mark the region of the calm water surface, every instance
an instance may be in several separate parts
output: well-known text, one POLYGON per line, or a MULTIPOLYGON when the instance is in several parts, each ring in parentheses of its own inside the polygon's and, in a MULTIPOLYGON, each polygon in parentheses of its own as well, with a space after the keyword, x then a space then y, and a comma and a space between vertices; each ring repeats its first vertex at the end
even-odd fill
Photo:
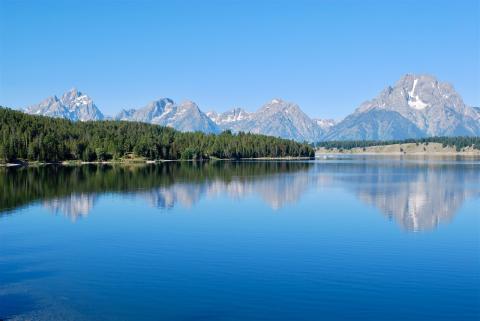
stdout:
POLYGON ((174 163, 146 166, 105 166, 53 167, 0 170, 0 319, 25 320, 383 320, 479 320, 480 313, 480 161, 476 159, 349 157, 303 162, 240 162, 174 163))

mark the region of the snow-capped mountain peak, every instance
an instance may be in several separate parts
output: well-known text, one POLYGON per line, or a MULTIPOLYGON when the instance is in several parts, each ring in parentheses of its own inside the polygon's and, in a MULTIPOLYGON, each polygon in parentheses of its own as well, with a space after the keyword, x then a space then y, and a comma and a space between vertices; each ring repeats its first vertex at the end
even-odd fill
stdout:
POLYGON ((240 108, 235 108, 221 114, 214 112, 208 114, 214 122, 224 130, 231 130, 236 133, 240 131, 256 133, 280 137, 302 141, 315 141, 320 139, 322 133, 322 129, 300 109, 298 105, 284 101, 278 98, 274 98, 255 112, 247 112, 240 108))
POLYGON ((271 100, 270 104, 282 104, 283 102, 283 100, 278 98, 275 98, 271 100))
POLYGON ((81 121, 100 120, 104 119, 104 116, 94 103, 92 99, 87 95, 82 93, 75 88, 63 94, 59 100, 57 96, 54 96, 47 98, 39 104, 31 106, 26 109, 27 113, 67 119, 74 121, 81 121))
POLYGON ((457 136, 480 135, 480 124, 478 120, 478 115, 473 108, 466 106, 460 96, 450 84, 438 81, 434 76, 422 74, 405 74, 393 87, 389 86, 385 89, 375 98, 362 104, 353 114, 341 121, 324 139, 399 139, 426 136, 457 136))
POLYGON ((135 110, 136 109, 124 110, 114 118, 117 120, 136 121, 156 124, 175 128, 182 131, 201 131, 211 133, 219 132, 218 126, 206 115, 200 110, 195 102, 187 100, 178 105, 171 98, 162 98, 149 103, 145 107, 135 110))
MULTIPOLYGON (((457 136, 480 135, 480 110, 465 105, 461 97, 450 84, 438 81, 434 76, 422 74, 406 74, 393 85, 385 88, 374 98, 362 104, 350 115, 338 123, 330 119, 310 119, 297 104, 275 98, 269 101, 255 112, 249 112, 241 108, 234 108, 221 114, 213 111, 204 114, 195 102, 186 100, 179 105, 169 98, 157 99, 138 109, 124 109, 114 118, 119 120, 144 122, 168 126, 184 131, 199 131, 214 133, 224 130, 249 132, 281 137, 301 141, 315 142, 320 140, 367 139, 398 139, 428 136, 457 136)), ((26 112, 31 114, 65 118, 75 121, 100 120, 105 118, 88 95, 73 88, 59 97, 48 97, 38 104, 27 108, 26 112)))
POLYGON ((252 113, 246 112, 244 109, 240 108, 234 108, 230 110, 219 114, 214 111, 207 112, 207 116, 211 118, 217 125, 223 126, 227 126, 232 123, 248 120, 251 117, 252 113))
POLYGON ((332 127, 336 125, 337 123, 338 122, 333 119, 314 119, 314 120, 320 128, 321 128, 325 131, 329 131, 332 127))

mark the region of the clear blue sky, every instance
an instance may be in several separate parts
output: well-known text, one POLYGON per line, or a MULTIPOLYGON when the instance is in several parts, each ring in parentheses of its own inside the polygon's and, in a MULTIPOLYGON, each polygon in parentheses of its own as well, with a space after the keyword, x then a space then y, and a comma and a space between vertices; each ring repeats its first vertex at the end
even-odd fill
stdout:
POLYGON ((190 99, 198 103, 201 109, 223 111, 235 106, 255 110, 268 100, 277 97, 298 103, 310 116, 341 118, 406 73, 429 73, 453 84, 467 104, 480 106, 479 1, 207 1, 0 1, 0 104, 12 107, 26 107, 54 94, 59 95, 73 86, 89 94, 106 114, 114 114, 122 108, 140 107, 158 97, 169 97, 177 101, 190 99))

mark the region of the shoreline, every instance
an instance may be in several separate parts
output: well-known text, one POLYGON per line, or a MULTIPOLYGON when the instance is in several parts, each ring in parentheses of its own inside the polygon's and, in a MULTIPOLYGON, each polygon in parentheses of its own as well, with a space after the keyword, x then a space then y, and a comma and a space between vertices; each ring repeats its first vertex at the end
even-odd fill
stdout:
POLYGON ((316 149, 315 153, 316 157, 324 155, 380 155, 403 156, 410 156, 408 155, 417 156, 480 156, 480 150, 471 147, 467 147, 459 151, 457 151, 455 147, 449 146, 444 146, 439 143, 423 143, 419 144, 413 143, 407 143, 403 144, 380 145, 365 147, 356 147, 349 149, 332 148, 328 149, 323 147, 316 149))
POLYGON ((308 160, 316 159, 314 157, 259 157, 255 158, 242 158, 238 159, 228 158, 223 159, 217 158, 194 160, 190 159, 186 160, 182 159, 174 160, 126 160, 102 161, 95 161, 91 162, 79 161, 71 161, 49 162, 40 162, 36 161, 30 162, 26 161, 17 163, 0 163, 0 168, 19 167, 32 167, 53 165, 58 166, 77 166, 93 164, 96 165, 137 165, 158 164, 172 162, 193 162, 238 161, 251 161, 255 160, 260 161, 278 161, 282 160, 285 161, 308 160))
POLYGON ((373 152, 344 152, 346 151, 341 152, 337 151, 337 152, 331 151, 333 152, 318 152, 315 157, 318 158, 322 156, 345 155, 357 155, 376 156, 374 155, 381 156, 449 156, 453 157, 458 156, 479 156, 480 158, 480 153, 465 153, 461 152, 457 153, 414 153, 393 153, 383 152, 385 153, 377 152, 379 153, 373 152))

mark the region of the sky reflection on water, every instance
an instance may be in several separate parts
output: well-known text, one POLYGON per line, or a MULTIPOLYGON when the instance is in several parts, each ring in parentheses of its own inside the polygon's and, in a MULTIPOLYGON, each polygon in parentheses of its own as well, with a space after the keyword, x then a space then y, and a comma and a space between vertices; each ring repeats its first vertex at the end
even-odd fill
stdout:
POLYGON ((370 157, 354 157, 303 162, 253 162, 173 163, 143 166, 106 166, 52 167, 3 170, 0 177, 0 319, 33 320, 316 320, 324 318, 331 320, 476 320, 480 315, 480 264, 479 249, 480 162, 470 159, 414 159, 370 157))
MULTIPOLYGON (((120 176, 138 175, 140 182, 119 192, 123 197, 143 200, 157 209, 171 209, 177 205, 192 208, 203 198, 213 198, 223 195, 235 200, 240 200, 252 195, 259 196, 270 208, 275 210, 297 202, 310 190, 339 187, 353 193, 362 202, 373 206, 404 229, 410 231, 433 230, 441 223, 449 222, 465 201, 471 198, 480 198, 480 164, 474 161, 453 162, 389 159, 373 158, 368 161, 355 158, 334 161, 294 162, 282 166, 277 164, 248 162, 232 164, 221 163, 213 166, 203 164, 195 166, 190 163, 156 165, 167 167, 172 179, 152 184, 145 176, 149 175, 148 168, 113 168, 109 166, 94 166, 93 170, 83 172, 78 168, 72 169, 82 172, 71 175, 66 179, 88 181, 90 176, 105 172, 113 174, 112 182, 128 179, 120 176), (177 178, 175 174, 181 171, 182 166, 194 171, 203 171, 205 166, 216 171, 215 175, 195 177, 181 175, 177 178), (242 176, 239 167, 244 167, 256 172, 255 176, 242 176), (145 178, 145 187, 141 184, 145 178)), ((94 187, 88 191, 76 192, 74 187, 68 195, 56 196, 55 193, 44 197, 40 194, 31 201, 41 201, 43 206, 53 213, 70 217, 72 221, 87 217, 97 202, 107 190, 104 183, 99 185, 100 192, 94 187)), ((27 180, 41 186, 43 179, 35 177, 27 180)), ((163 175, 161 170, 151 175, 163 175)), ((58 167, 58 171, 66 170, 58 167)))

